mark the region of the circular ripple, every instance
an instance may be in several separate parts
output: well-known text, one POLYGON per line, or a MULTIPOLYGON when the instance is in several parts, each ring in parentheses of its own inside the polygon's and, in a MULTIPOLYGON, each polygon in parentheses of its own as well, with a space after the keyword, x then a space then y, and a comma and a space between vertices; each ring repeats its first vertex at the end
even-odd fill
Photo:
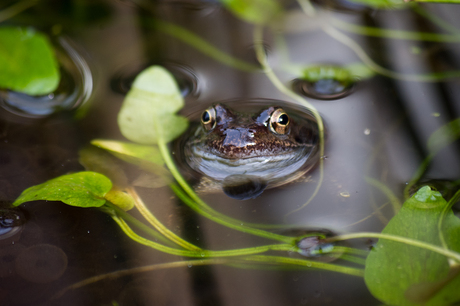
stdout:
POLYGON ((89 67, 84 59, 72 46, 69 41, 64 38, 59 38, 55 46, 55 51, 60 67, 61 80, 58 87, 54 92, 47 95, 38 96, 34 96, 12 91, 0 91, 0 106, 12 113, 24 117, 44 117, 59 111, 73 109, 85 103, 89 98, 93 89, 93 79, 89 67))

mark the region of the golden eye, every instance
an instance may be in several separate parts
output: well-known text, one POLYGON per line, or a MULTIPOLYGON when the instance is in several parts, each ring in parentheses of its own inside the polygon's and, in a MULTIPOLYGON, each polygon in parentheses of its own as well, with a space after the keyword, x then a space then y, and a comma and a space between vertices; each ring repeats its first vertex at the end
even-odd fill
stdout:
POLYGON ((212 107, 210 107, 202 113, 201 120, 201 122, 204 128, 208 131, 214 128, 216 124, 216 112, 214 108, 212 107))
POLYGON ((290 121, 289 116, 285 113, 283 109, 279 108, 278 108, 271 114, 270 119, 270 128, 272 132, 283 135, 287 133, 288 132, 288 128, 290 121))

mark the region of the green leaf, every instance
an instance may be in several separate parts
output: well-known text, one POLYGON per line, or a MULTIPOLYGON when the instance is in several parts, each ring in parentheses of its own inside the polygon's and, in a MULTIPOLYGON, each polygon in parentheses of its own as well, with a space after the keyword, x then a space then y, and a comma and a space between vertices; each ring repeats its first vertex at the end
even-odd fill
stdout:
POLYGON ((174 114, 183 107, 184 103, 182 96, 176 83, 172 75, 165 68, 158 66, 151 66, 139 74, 136 78, 124 101, 118 117, 118 124, 123 135, 128 139, 134 142, 144 144, 156 144, 160 137, 164 142, 169 142, 184 132, 188 125, 188 120, 181 116, 174 114))
POLYGON ((42 95, 51 93, 56 89, 60 81, 59 67, 51 45, 45 35, 31 28, 9 27, 0 27, 0 66, 2 71, 0 74, 0 87, 20 92, 31 95, 42 95))
POLYGON ((279 3, 275 0, 219 0, 223 5, 233 13, 240 18, 251 23, 260 24, 266 24, 275 19, 282 12, 282 8, 279 3))
POLYGON ((455 141, 460 138, 460 117, 443 126, 431 134, 428 140, 427 146, 430 153, 435 154, 440 150, 445 147, 449 145, 455 141))
POLYGON ((106 201, 104 197, 112 188, 112 183, 108 178, 101 174, 87 171, 61 176, 38 185, 26 189, 14 202, 12 206, 18 206, 26 202, 38 200, 56 201, 60 201, 72 206, 83 207, 101 207, 106 201))
MULTIPOLYGON (((447 259, 443 255, 421 248, 381 238, 369 255, 366 261, 365 274, 365 281, 371 293, 382 302, 392 305, 450 305, 454 302, 460 300, 460 279, 457 268, 450 267, 447 259)), ((447 247, 456 252, 460 252, 460 221, 449 208, 442 224, 442 233, 438 232, 438 223, 447 204, 439 192, 431 190, 429 186, 424 186, 419 191, 406 201, 400 211, 388 224, 381 233, 391 234, 409 238, 437 245, 442 247, 440 233, 444 237, 447 247)))

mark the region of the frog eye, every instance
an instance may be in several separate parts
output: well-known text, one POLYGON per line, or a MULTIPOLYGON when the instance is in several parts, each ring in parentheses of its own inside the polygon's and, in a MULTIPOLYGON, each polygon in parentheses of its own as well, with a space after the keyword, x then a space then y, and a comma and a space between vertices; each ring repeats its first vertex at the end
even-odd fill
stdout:
POLYGON ((290 120, 289 116, 285 113, 283 109, 279 108, 274 111, 273 112, 270 117, 270 123, 269 125, 272 132, 276 134, 280 134, 283 135, 287 133, 290 120))
POLYGON ((208 131, 214 128, 216 124, 216 112, 214 108, 212 107, 210 107, 202 113, 201 120, 201 122, 204 128, 208 131))

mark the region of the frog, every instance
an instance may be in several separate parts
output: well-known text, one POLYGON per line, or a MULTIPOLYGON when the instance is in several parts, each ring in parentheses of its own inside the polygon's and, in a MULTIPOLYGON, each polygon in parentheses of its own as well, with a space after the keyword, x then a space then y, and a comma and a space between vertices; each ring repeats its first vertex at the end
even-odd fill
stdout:
POLYGON ((183 134, 176 143, 174 152, 178 163, 187 170, 199 175, 214 189, 222 189, 226 195, 238 200, 246 200, 258 197, 267 189, 277 187, 297 180, 305 175, 318 162, 319 140, 319 134, 317 121, 313 115, 302 107, 278 100, 259 100, 255 101, 221 102, 213 103, 200 113, 199 122, 192 123, 187 133, 183 134))

